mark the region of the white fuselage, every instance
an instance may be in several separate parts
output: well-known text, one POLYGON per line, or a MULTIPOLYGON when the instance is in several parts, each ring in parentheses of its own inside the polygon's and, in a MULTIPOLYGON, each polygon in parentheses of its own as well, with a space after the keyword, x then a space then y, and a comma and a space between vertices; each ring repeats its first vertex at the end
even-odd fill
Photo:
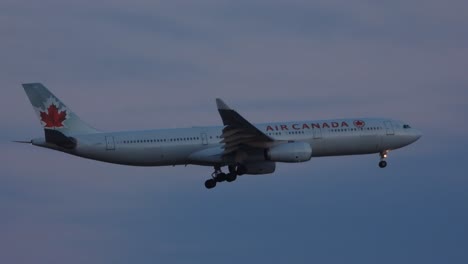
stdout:
MULTIPOLYGON (((201 127, 139 131, 99 133, 80 135, 70 135, 77 140, 76 149, 67 150, 45 142, 43 138, 32 140, 34 145, 62 151, 74 155, 96 160, 113 163, 138 166, 157 166, 193 164, 211 166, 226 165, 226 161, 222 158, 223 145, 221 141, 223 126, 201 127)), ((388 119, 367 118, 363 119, 343 119, 312 121, 269 123, 255 125, 260 131, 274 139, 276 144, 283 142, 307 142, 312 147, 312 157, 381 153, 408 145, 417 140, 421 135, 419 131, 410 127, 399 121, 388 119)), ((250 153, 246 161, 259 161, 265 158, 260 151, 258 155, 250 153)), ((269 148, 271 145, 254 146, 260 150, 269 148)))

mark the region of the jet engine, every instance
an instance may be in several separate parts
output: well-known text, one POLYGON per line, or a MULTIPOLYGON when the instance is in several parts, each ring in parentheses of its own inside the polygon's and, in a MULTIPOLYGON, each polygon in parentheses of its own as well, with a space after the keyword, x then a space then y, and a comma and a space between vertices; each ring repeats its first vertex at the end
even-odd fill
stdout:
POLYGON ((303 142, 290 142, 277 145, 265 150, 264 155, 265 153, 265 159, 270 161, 279 162, 295 163, 296 162, 304 162, 310 160, 312 155, 312 149, 309 143, 303 142))

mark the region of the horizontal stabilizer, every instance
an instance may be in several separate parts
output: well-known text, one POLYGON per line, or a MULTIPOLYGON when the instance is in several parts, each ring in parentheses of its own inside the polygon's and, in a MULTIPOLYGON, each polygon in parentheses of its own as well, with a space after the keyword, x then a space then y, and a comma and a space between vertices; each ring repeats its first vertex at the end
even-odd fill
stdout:
POLYGON ((32 140, 28 140, 30 141, 11 141, 15 143, 32 144, 32 140))

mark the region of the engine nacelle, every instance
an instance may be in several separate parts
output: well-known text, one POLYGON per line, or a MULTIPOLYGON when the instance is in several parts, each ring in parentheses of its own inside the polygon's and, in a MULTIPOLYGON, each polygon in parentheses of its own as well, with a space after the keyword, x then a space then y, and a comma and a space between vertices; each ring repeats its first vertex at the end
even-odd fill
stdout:
POLYGON ((312 155, 312 149, 309 143, 303 142, 290 142, 274 146, 269 149, 265 149, 265 158, 270 161, 294 163, 295 162, 304 162, 310 160, 312 155))
POLYGON ((275 170, 276 166, 275 162, 269 161, 259 161, 257 162, 249 162, 241 165, 241 170, 240 174, 248 174, 253 175, 268 174, 273 173, 275 170))

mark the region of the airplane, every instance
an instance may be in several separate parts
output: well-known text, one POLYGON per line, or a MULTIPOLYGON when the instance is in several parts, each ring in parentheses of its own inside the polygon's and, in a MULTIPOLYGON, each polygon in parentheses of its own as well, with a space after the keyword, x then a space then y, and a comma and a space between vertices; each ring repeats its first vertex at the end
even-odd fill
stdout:
POLYGON ((120 132, 103 132, 92 127, 83 121, 41 83, 27 83, 22 85, 44 129, 44 136, 27 141, 14 141, 50 149, 89 159, 111 163, 136 166, 158 166, 197 165, 214 167, 214 171, 205 182, 205 188, 211 189, 221 182, 232 182, 242 175, 270 174, 274 172, 277 162, 290 163, 305 162, 314 157, 368 154, 378 153, 380 157, 379 167, 384 169, 387 165, 386 159, 390 151, 404 147, 418 140, 422 135, 420 131, 411 127, 408 123, 386 118, 348 118, 325 120, 276 122, 257 124, 252 124, 220 99, 216 99, 217 108, 223 122, 223 126, 203 126, 199 127, 120 132), (222 167, 227 167, 227 174, 222 171, 222 167))

